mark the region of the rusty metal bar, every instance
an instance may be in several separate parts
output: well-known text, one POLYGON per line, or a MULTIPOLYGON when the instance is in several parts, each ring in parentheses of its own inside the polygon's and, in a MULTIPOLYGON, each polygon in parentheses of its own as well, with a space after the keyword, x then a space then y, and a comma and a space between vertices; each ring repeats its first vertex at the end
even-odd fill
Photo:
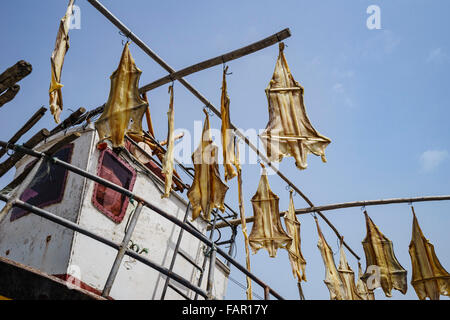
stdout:
POLYGON ((126 230, 122 243, 121 243, 117 254, 102 292, 102 297, 108 297, 113 285, 118 272, 126 251, 128 247, 129 242, 136 226, 138 219, 143 207, 143 203, 139 202, 137 207, 132 215, 130 222, 126 230))
MULTIPOLYGON (((143 205, 185 230, 211 248, 214 244, 213 241, 209 239, 199 231, 195 229, 161 209, 155 206, 143 198, 136 195, 130 191, 115 184, 107 180, 92 174, 57 158, 51 157, 42 152, 38 152, 20 145, 10 144, 4 141, 0 141, 0 146, 9 149, 27 154, 37 158, 42 158, 47 161, 51 161, 53 164, 61 166, 74 173, 92 180, 135 200, 142 202, 143 205)), ((217 252, 239 270, 263 287, 268 287, 268 285, 247 270, 225 252, 219 248, 217 248, 217 252)), ((127 254, 140 261, 142 260, 142 257, 127 249, 127 254)), ((283 299, 276 291, 270 288, 270 293, 278 299, 283 299)), ((164 270, 163 274, 169 273, 167 269, 163 268, 164 270)), ((27 205, 29 205, 18 200, 16 202, 27 205)), ((5 196, 0 195, 0 201, 5 196)), ((157 266, 159 268, 163 267, 157 266)))
MULTIPOLYGON (((168 64, 153 51, 125 25, 97 0, 86 0, 112 23, 156 62, 167 71, 171 74, 176 72, 168 64)), ((281 178, 292 188, 312 207, 314 206, 308 197, 280 171, 276 167, 272 165, 271 161, 261 153, 257 147, 251 143, 237 127, 230 123, 230 127, 235 130, 235 134, 241 138, 260 158, 262 160, 277 173, 277 175, 281 178)), ((183 78, 179 78, 178 80, 181 84, 204 104, 209 109, 220 118, 222 113, 198 91, 183 78)), ((335 233, 338 238, 342 239, 343 237, 332 223, 318 210, 317 213, 329 226, 335 233)), ((361 259, 344 240, 343 243, 347 250, 359 260, 361 259)))

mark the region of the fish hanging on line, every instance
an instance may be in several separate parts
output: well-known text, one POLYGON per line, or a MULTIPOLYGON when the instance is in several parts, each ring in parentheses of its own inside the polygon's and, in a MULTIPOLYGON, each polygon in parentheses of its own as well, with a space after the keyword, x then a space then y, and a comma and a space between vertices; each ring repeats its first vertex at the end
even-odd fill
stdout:
POLYGON ((197 219, 202 211, 204 220, 210 221, 211 212, 215 207, 223 212, 225 210, 224 201, 228 186, 221 181, 218 165, 218 147, 213 143, 210 130, 210 125, 208 113, 204 110, 206 116, 202 133, 202 139, 199 145, 192 155, 192 160, 194 164, 195 173, 193 182, 187 194, 189 200, 192 206, 192 220, 197 219))
POLYGON ((145 111, 149 104, 141 98, 138 91, 138 85, 140 76, 142 72, 136 65, 129 49, 129 42, 127 42, 124 47, 118 68, 111 76, 111 86, 110 93, 102 114, 99 119, 94 123, 99 135, 100 140, 108 139, 112 141, 113 148, 124 146, 124 140, 125 134, 129 134, 143 136, 142 125, 142 121, 145 111))
POLYGON ((271 81, 266 89, 266 95, 268 100, 269 112, 269 121, 264 132, 259 136, 265 146, 267 155, 271 161, 281 161, 283 157, 294 156, 297 168, 302 169, 307 169, 307 155, 311 153, 321 157, 323 162, 326 162, 325 149, 331 141, 330 139, 317 132, 312 125, 307 115, 303 99, 304 89, 293 77, 291 73, 284 54, 284 43, 279 43, 279 54, 274 73, 271 81))
POLYGON ((392 242, 384 235, 380 231, 368 215, 366 210, 364 212, 366 222, 367 234, 362 243, 365 253, 367 266, 366 271, 362 278, 366 282, 371 275, 368 271, 369 267, 374 266, 378 268, 380 277, 379 284, 387 297, 392 297, 391 290, 395 289, 406 295, 407 289, 407 272, 400 264, 395 256, 392 242))
POLYGON ((236 162, 234 133, 231 126, 230 115, 229 106, 230 108, 230 100, 227 93, 227 85, 226 78, 228 67, 223 68, 222 94, 221 95, 221 117, 222 123, 221 130, 221 134, 223 153, 223 161, 225 172, 225 182, 235 177, 237 174, 233 166, 236 162))
POLYGON ((325 269, 325 278, 324 282, 328 289, 330 294, 330 300, 347 300, 347 295, 344 284, 338 271, 336 267, 333 255, 333 251, 325 239, 320 228, 317 218, 315 216, 315 220, 319 237, 319 240, 317 245, 319 249, 324 263, 325 269))
POLYGON ((172 188, 172 184, 174 168, 174 141, 175 143, 174 134, 174 117, 173 94, 173 85, 169 87, 170 98, 169 109, 167 113, 168 119, 167 149, 163 159, 163 165, 162 172, 165 176, 165 193, 160 197, 165 198, 170 197, 170 192, 172 188))
POLYGON ((74 2, 74 0, 70 0, 64 17, 61 19, 57 35, 54 49, 51 56, 51 81, 49 91, 49 104, 51 113, 54 117, 55 123, 60 123, 60 115, 63 108, 62 89, 63 85, 61 83, 61 74, 65 56, 70 47, 69 40, 69 31, 74 2))
POLYGON ((301 251, 301 246, 300 229, 301 225, 296 216, 295 212, 295 208, 293 198, 293 190, 290 190, 290 201, 288 210, 284 217, 285 224, 287 233, 293 240, 290 246, 286 247, 288 252, 292 270, 294 276, 299 282, 306 281, 306 277, 305 273, 306 263, 301 251))
POLYGON ((361 296, 360 297, 358 293, 355 284, 355 277, 354 272, 349 265, 347 260, 343 246, 343 237, 340 243, 340 261, 337 269, 340 276, 346 292, 346 300, 363 300, 361 296))
POLYGON ((292 239, 283 229, 280 218, 279 207, 279 197, 271 191, 269 184, 266 170, 263 164, 261 163, 263 170, 258 187, 257 191, 251 200, 255 219, 253 225, 249 238, 250 245, 254 254, 261 248, 266 248, 271 258, 275 257, 278 248, 286 248, 291 245, 292 239))
POLYGON ((441 295, 450 296, 450 275, 442 266, 435 252, 434 247, 423 234, 412 206, 413 218, 412 238, 409 247, 409 252, 412 264, 412 278, 411 283, 416 293, 420 300, 424 300, 428 297, 432 300, 439 300, 441 295))
POLYGON ((356 290, 357 294, 361 297, 362 300, 375 300, 374 292, 368 288, 367 284, 361 279, 363 275, 361 265, 358 261, 358 279, 356 285, 356 290))

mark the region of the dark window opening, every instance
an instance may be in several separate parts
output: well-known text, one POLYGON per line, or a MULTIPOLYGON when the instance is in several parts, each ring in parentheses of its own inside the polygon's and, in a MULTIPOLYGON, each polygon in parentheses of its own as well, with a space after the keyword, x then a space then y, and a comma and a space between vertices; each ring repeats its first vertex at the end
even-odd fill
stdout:
MULTIPOLYGON (((133 188, 136 177, 136 174, 132 167, 122 160, 117 157, 110 149, 105 149, 100 156, 98 168, 98 176, 131 191, 133 188)), ((125 214, 129 201, 128 197, 120 193, 98 183, 95 183, 93 196, 92 200, 95 207, 112 220, 117 223, 121 222, 125 214)))
MULTIPOLYGON (((24 191, 20 197, 20 200, 41 208, 61 202, 63 198, 68 174, 68 170, 60 166, 54 164, 48 161, 44 161, 39 168, 35 176, 28 187, 24 191)), ((54 157, 66 162, 70 163, 73 150, 73 144, 68 144, 55 153, 54 157)), ((30 213, 22 208, 15 207, 12 211, 10 221, 14 221, 30 213)), ((36 160, 27 165, 27 167, 33 165, 37 162, 36 160)))

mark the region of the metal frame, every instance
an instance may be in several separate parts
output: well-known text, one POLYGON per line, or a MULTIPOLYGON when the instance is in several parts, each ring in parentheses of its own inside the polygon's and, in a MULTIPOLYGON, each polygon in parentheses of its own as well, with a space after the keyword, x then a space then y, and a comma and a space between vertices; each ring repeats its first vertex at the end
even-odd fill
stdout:
MULTIPOLYGON (((138 201, 139 206, 146 207, 172 222, 178 226, 183 230, 188 232, 208 247, 211 248, 229 262, 240 271, 249 277, 264 289, 266 295, 270 294, 278 299, 284 299, 278 293, 264 282, 250 272, 224 251, 220 248, 216 246, 213 240, 208 238, 189 224, 183 222, 139 196, 128 190, 109 181, 90 173, 71 164, 41 152, 30 149, 20 145, 12 144, 4 141, 0 141, 0 146, 12 150, 26 154, 44 161, 50 161, 55 165, 59 165, 72 172, 96 182, 114 190, 128 197, 132 200, 138 201)), ((124 255, 128 255, 176 281, 198 294, 207 299, 212 299, 212 288, 210 287, 208 292, 193 284, 174 272, 143 257, 134 251, 114 242, 92 232, 68 220, 47 211, 31 205, 18 199, 17 193, 14 198, 0 194, 0 201, 6 202, 11 206, 17 206, 46 219, 73 230, 81 233, 93 239, 103 243, 119 251, 116 260, 111 269, 110 275, 103 291, 106 294, 112 287, 114 280, 114 268, 118 268, 124 255)), ((129 227, 125 236, 131 236, 134 228, 129 227)), ((0 216, 0 221, 6 216, 0 216)), ((135 212, 136 221, 138 217, 135 212)))

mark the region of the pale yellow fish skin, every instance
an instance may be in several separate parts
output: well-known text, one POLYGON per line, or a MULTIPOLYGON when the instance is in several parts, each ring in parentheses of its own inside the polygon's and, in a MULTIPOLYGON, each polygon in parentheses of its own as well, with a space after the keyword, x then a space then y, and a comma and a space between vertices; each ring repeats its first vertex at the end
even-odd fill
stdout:
POLYGON ((138 88, 139 80, 142 71, 136 66, 129 49, 129 42, 124 47, 118 68, 111 76, 111 87, 109 97, 102 114, 95 124, 100 140, 108 139, 112 141, 113 148, 123 147, 125 134, 143 135, 142 126, 142 119, 149 104, 139 96, 138 88))
POLYGON ((222 91, 221 98, 221 117, 222 123, 221 130, 221 134, 223 153, 223 161, 225 172, 225 182, 234 178, 237 174, 233 166, 236 162, 234 134, 231 128, 230 113, 230 100, 227 93, 227 88, 226 75, 228 68, 227 66, 223 71, 222 91))
POLYGON ((307 168, 307 155, 311 153, 321 157, 324 163, 326 162, 325 149, 332 140, 322 135, 315 130, 310 121, 306 112, 303 96, 304 88, 293 78, 283 52, 284 48, 284 44, 280 43, 279 55, 273 76, 266 90, 266 95, 268 100, 269 112, 269 121, 265 130, 260 137, 266 148, 267 155, 271 161, 280 161, 285 157, 291 156, 294 157, 297 168, 302 170, 307 168))
POLYGON ((73 10, 74 0, 70 0, 65 15, 61 20, 57 35, 54 49, 51 56, 51 81, 49 91, 49 104, 51 113, 54 117, 56 123, 60 123, 60 117, 63 107, 62 93, 61 74, 65 56, 70 47, 69 42, 69 37, 70 19, 73 10))
POLYGON ((165 174, 165 193, 160 197, 165 198, 169 197, 171 192, 173 175, 174 167, 174 116, 173 93, 173 85, 169 87, 170 98, 169 109, 167 113, 168 117, 168 125, 167 146, 167 150, 164 156, 163 163, 162 173, 165 174))
POLYGON ((306 266, 306 262, 302 254, 301 249, 301 244, 300 229, 301 225, 296 216, 292 189, 290 195, 290 201, 288 211, 284 218, 286 229, 287 234, 293 239, 291 245, 286 248, 289 254, 289 257, 294 277, 300 282, 303 281, 307 281, 305 271, 306 266))
POLYGON ((363 275, 362 268, 361 270, 361 265, 358 261, 358 279, 356 285, 356 291, 359 296, 360 296, 362 300, 375 300, 375 298, 373 290, 369 290, 366 283, 361 279, 363 275))
POLYGON ((210 131, 209 117, 205 110, 205 120, 202 135, 202 140, 197 148, 192 155, 192 160, 194 164, 195 173, 193 182, 187 194, 189 200, 192 206, 192 220, 197 219, 202 211, 204 220, 210 221, 211 212, 215 207, 223 212, 225 209, 224 203, 225 197, 228 187, 221 179, 218 167, 218 147, 213 143, 210 131))
POLYGON ((441 295, 450 296, 450 275, 442 266, 435 253, 434 247, 423 234, 413 208, 413 217, 412 238, 409 247, 409 252, 412 264, 412 278, 411 283, 416 293, 420 300, 426 300, 427 297, 432 300, 439 300, 441 295))
POLYGON ((387 298, 388 297, 392 297, 391 290, 395 289, 406 295, 407 289, 407 272, 400 264, 395 256, 392 241, 382 234, 377 226, 373 222, 366 212, 364 212, 366 221, 367 234, 362 243, 365 253, 367 266, 365 274, 363 276, 363 280, 367 282, 367 279, 372 275, 368 272, 367 268, 372 265, 378 267, 380 272, 380 284, 387 298))
POLYGON ((257 191, 251 200, 253 208, 254 218, 254 223, 249 238, 249 242, 253 253, 257 253, 259 249, 263 248, 267 249, 270 257, 276 257, 277 249, 280 248, 285 248, 291 245, 292 239, 284 230, 281 223, 279 209, 279 197, 271 191, 269 184, 266 170, 264 167, 260 180, 257 191))
POLYGON ((340 261, 337 269, 340 276, 346 292, 346 300, 363 300, 363 298, 358 294, 355 283, 355 276, 354 272, 351 268, 347 260, 343 246, 343 241, 341 241, 340 248, 340 261))
POLYGON ((328 289, 330 294, 330 300, 347 300, 347 295, 344 284, 338 271, 336 267, 334 259, 332 250, 326 241, 323 235, 317 220, 316 218, 316 223, 319 239, 317 245, 321 254, 324 263, 325 269, 325 278, 324 282, 328 289))

